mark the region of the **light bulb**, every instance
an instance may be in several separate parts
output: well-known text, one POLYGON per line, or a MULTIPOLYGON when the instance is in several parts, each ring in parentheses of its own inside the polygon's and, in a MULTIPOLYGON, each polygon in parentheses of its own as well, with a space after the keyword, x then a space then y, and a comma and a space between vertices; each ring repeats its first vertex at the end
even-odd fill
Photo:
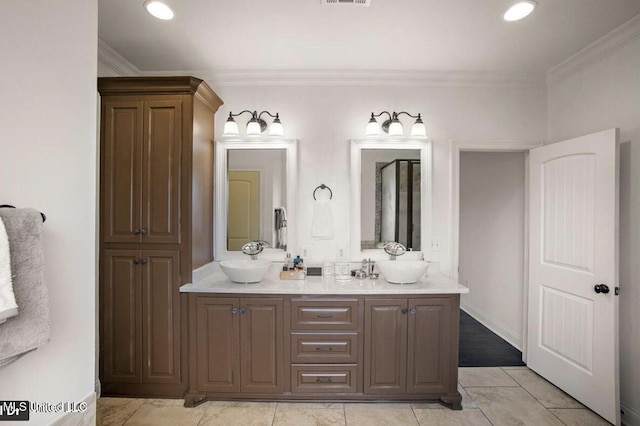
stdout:
POLYGON ((223 135, 238 135, 239 133, 238 125, 232 117, 231 117, 224 123, 223 135))
POLYGON ((147 11, 153 16, 159 19, 164 20, 170 20, 174 18, 174 13, 171 8, 167 5, 159 1, 147 1, 144 5, 147 11))
POLYGON ((536 6, 536 2, 528 0, 517 3, 510 7, 504 15, 503 19, 507 21, 516 21, 524 18, 530 14, 536 6))
POLYGON ((283 130, 283 126, 279 118, 276 117, 269 127, 269 134, 272 136, 283 136, 284 132, 283 130))
POLYGON ((423 122, 420 117, 419 117, 412 126, 411 131, 411 136, 417 136, 426 137, 426 128, 423 122))
POLYGON ((368 123, 366 129, 366 135, 369 136, 377 136, 381 134, 380 124, 376 121, 374 117, 371 117, 371 118, 368 123))
POLYGON ((389 135, 392 136, 403 136, 403 127, 401 122, 396 118, 391 121, 391 122, 389 126, 389 135))
POLYGON ((246 131, 247 136, 259 136, 261 133, 261 128, 260 124, 256 119, 252 118, 247 124, 246 131))

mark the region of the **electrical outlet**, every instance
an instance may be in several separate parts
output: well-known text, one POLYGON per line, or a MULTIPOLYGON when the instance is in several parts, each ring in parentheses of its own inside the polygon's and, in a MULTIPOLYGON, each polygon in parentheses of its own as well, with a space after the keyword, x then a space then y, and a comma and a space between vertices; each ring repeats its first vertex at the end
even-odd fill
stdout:
POLYGON ((344 247, 339 247, 338 250, 338 257, 343 258, 344 256, 344 247))
POLYGON ((302 255, 303 259, 304 259, 308 258, 309 254, 309 252, 308 247, 304 246, 303 248, 302 246, 302 255))
POLYGON ((431 250, 434 251, 440 251, 441 247, 441 241, 438 239, 432 239, 431 244, 431 250))

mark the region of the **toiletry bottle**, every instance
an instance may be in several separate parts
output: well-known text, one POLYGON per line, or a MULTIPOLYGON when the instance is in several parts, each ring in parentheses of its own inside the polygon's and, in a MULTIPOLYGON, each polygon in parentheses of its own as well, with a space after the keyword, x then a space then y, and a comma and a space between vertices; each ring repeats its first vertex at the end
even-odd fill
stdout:
POLYGON ((350 281, 351 279, 350 265, 349 260, 343 253, 339 253, 338 257, 334 264, 334 275, 335 275, 334 279, 337 281, 350 281))
POLYGON ((293 269, 293 261, 290 253, 287 253, 286 258, 285 267, 286 265, 287 270, 293 269))

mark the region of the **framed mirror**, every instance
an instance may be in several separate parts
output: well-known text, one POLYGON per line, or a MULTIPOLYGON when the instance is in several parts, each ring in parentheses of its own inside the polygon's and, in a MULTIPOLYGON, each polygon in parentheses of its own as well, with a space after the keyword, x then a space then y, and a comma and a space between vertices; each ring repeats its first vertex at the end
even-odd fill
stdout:
POLYGON ((249 241, 258 240, 268 241, 269 245, 259 256, 262 260, 283 261, 286 252, 295 252, 294 242, 295 216, 295 199, 297 179, 297 139, 249 138, 247 139, 223 139, 216 142, 215 172, 214 241, 214 257, 216 261, 247 256, 241 252, 241 247, 249 241))
POLYGON ((402 243, 408 250, 407 255, 412 256, 410 252, 424 253, 429 240, 431 217, 431 145, 428 140, 415 138, 365 139, 351 141, 351 258, 355 261, 365 258, 384 259, 388 257, 381 247, 384 242, 393 241, 402 243))

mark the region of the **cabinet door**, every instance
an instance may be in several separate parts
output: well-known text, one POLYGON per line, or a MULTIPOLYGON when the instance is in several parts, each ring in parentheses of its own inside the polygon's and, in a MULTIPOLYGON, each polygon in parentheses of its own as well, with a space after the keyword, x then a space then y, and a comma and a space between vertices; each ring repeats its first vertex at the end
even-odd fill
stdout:
POLYGON ((395 299, 366 299, 365 304, 365 337, 364 392, 368 394, 397 394, 404 393, 406 388, 406 361, 407 339, 407 316, 406 311, 407 301, 395 299))
MULTIPOLYGON (((408 334, 408 356, 407 361, 408 377, 407 392, 414 394, 443 394, 456 391, 456 384, 451 382, 451 348, 458 345, 451 345, 451 334, 458 335, 451 331, 453 306, 451 298, 437 298, 423 298, 409 299, 408 334)), ((453 368, 457 369, 457 363, 453 368)))
POLYGON ((105 250, 101 262, 100 306, 101 310, 100 354, 101 372, 101 380, 105 382, 142 383, 142 359, 141 332, 142 325, 140 313, 141 309, 141 265, 137 262, 140 257, 140 252, 136 250, 105 250))
POLYGON ((115 242, 128 243, 141 241, 141 235, 134 231, 142 228, 141 207, 142 177, 141 173, 142 157, 143 117, 143 102, 134 100, 103 100, 102 123, 101 168, 101 180, 102 236, 104 242, 115 242))
POLYGON ((198 297, 196 307, 196 346, 197 390, 205 392, 240 392, 240 358, 239 299, 231 298, 198 297))
POLYGON ((242 339, 241 348, 241 391, 251 393, 282 393, 284 388, 283 335, 283 298, 242 298, 241 303, 241 335, 242 339))
POLYGON ((182 106, 182 102, 177 99, 164 101, 150 100, 144 101, 144 128, 142 174, 143 178, 142 189, 143 242, 148 243, 180 243, 180 226, 179 217, 181 190, 180 185, 181 159, 182 106))
POLYGON ((143 320, 143 382, 148 383, 160 383, 175 384, 180 383, 180 307, 179 295, 180 277, 179 273, 180 267, 179 251, 175 250, 144 250, 142 254, 142 274, 143 308, 140 316, 143 320))

